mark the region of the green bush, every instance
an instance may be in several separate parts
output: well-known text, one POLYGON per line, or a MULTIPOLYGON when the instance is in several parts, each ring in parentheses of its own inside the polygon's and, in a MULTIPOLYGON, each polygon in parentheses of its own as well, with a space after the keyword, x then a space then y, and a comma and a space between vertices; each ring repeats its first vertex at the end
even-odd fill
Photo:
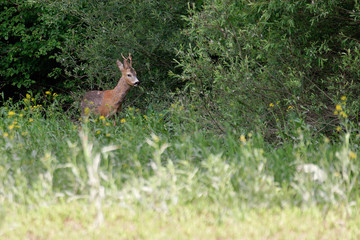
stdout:
MULTIPOLYGON (((61 71, 60 64, 56 62, 55 58, 56 54, 60 52, 66 34, 66 30, 69 20, 56 21, 51 18, 55 10, 51 10, 47 5, 38 2, 32 1, 14 0, 16 1, 0 1, 0 57, 1 55, 0 68, 1 88, 5 87, 14 86, 18 88, 34 88, 34 86, 41 89, 51 86, 56 87, 62 82, 54 79, 60 76, 61 71)), ((13 96, 7 91, 7 98, 13 96)))
MULTIPOLYGON (((295 127, 305 128, 308 123, 318 131, 333 131, 339 119, 332 113, 341 96, 347 96, 349 109, 349 118, 353 119, 359 114, 359 104, 357 100, 360 87, 359 82, 360 72, 358 67, 360 59, 359 44, 360 35, 358 30, 360 10, 360 4, 353 1, 261 1, 252 2, 229 0, 230 1, 204 1, 201 9, 189 8, 190 15, 186 19, 189 25, 183 33, 192 42, 178 49, 179 65, 184 71, 177 77, 187 82, 185 94, 190 97, 190 102, 195 105, 200 117, 207 128, 224 129, 229 126, 233 129, 252 128, 261 126, 269 136, 285 137, 277 133, 295 127)), ((291 135, 284 138, 290 139, 291 135)))

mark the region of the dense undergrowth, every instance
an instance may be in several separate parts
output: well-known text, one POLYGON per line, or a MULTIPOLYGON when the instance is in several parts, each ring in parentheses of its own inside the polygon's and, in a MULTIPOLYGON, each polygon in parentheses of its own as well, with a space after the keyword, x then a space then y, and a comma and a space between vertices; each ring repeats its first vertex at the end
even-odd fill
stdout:
POLYGON ((225 134, 217 135, 199 127, 191 107, 178 102, 159 112, 149 110, 145 112, 129 107, 113 120, 100 117, 81 118, 71 121, 71 115, 60 110, 61 99, 56 93, 47 92, 36 96, 27 93, 25 98, 16 103, 9 101, 0 110, 1 115, 0 130, 0 154, 2 158, 0 165, 0 202, 5 203, 15 203, 29 205, 50 204, 59 201, 84 198, 98 206, 100 215, 101 204, 108 201, 127 208, 137 206, 143 208, 166 212, 171 206, 205 203, 217 206, 219 209, 264 208, 293 206, 310 207, 318 207, 326 211, 334 206, 349 214, 359 200, 358 176, 359 168, 357 153, 358 136, 351 136, 351 130, 339 130, 339 139, 330 141, 327 137, 312 137, 310 130, 305 127, 296 129, 292 141, 283 142, 276 146, 265 142, 260 132, 238 132, 227 129, 225 134))

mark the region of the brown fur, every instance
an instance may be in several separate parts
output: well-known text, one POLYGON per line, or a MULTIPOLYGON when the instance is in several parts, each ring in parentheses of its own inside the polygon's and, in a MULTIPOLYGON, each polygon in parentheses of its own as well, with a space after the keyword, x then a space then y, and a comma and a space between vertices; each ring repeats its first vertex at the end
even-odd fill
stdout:
POLYGON ((82 115, 87 115, 91 113, 107 117, 111 116, 115 114, 121 110, 121 106, 128 92, 132 86, 136 86, 139 84, 139 80, 137 78, 135 70, 131 67, 131 58, 130 53, 128 58, 124 58, 124 63, 122 64, 118 59, 117 61, 118 69, 122 72, 122 76, 119 81, 117 85, 114 89, 110 90, 100 91, 90 91, 85 94, 83 99, 81 103, 82 115), (130 62, 127 61, 130 60, 130 62))

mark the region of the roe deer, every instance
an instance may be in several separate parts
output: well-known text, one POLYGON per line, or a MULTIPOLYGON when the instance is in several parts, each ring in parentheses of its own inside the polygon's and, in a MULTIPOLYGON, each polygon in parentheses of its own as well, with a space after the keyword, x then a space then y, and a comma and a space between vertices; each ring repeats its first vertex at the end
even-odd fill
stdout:
POLYGON ((90 112, 106 117, 112 116, 121 110, 121 106, 124 99, 128 92, 132 86, 138 86, 141 82, 137 79, 136 72, 132 67, 132 59, 130 54, 126 59, 121 53, 125 63, 121 63, 121 61, 117 60, 117 65, 122 74, 122 76, 119 81, 117 85, 114 89, 110 90, 100 91, 90 91, 85 94, 83 99, 81 103, 82 115, 89 115, 90 112))

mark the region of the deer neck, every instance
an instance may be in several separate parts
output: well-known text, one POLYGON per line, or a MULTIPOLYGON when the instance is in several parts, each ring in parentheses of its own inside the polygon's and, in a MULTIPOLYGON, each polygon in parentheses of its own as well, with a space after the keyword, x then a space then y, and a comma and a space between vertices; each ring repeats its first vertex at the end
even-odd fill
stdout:
POLYGON ((114 94, 113 101, 116 105, 120 105, 122 103, 131 87, 132 86, 128 85, 123 77, 122 76, 117 85, 113 90, 114 94))

